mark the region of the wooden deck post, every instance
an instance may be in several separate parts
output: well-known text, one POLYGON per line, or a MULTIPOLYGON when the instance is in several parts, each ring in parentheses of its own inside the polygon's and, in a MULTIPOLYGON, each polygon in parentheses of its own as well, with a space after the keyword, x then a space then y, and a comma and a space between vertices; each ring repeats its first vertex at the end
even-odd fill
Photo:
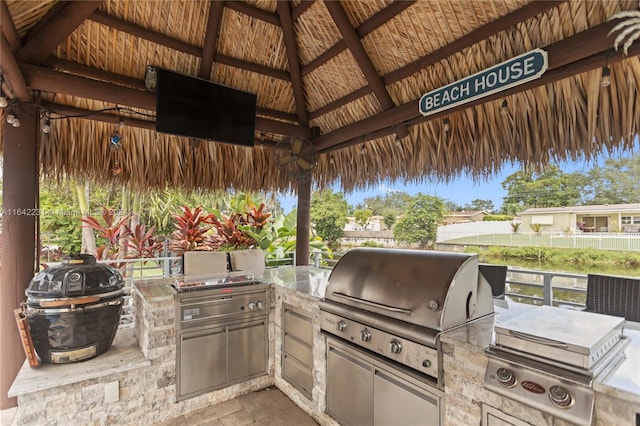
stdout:
POLYGON ((298 198, 297 209, 297 223, 296 246, 296 265, 309 265, 309 244, 310 222, 310 211, 311 189, 311 177, 298 179, 297 183, 298 187, 297 194, 298 198))
POLYGON ((36 224, 38 217, 36 209, 38 193, 37 143, 39 116, 39 108, 31 105, 21 104, 16 109, 16 114, 22 125, 16 128, 5 122, 0 125, 4 125, 2 217, 0 283, 0 366, 0 409, 5 409, 16 405, 16 398, 7 398, 7 392, 21 367, 25 358, 13 312, 25 299, 25 290, 34 273, 36 255, 36 224))

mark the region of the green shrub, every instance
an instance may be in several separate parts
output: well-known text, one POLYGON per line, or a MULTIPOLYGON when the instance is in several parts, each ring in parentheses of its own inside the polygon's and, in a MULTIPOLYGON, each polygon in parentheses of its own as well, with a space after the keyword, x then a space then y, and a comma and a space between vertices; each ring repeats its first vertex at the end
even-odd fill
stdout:
POLYGON ((377 243, 373 241, 366 241, 361 244, 361 247, 366 247, 379 248, 383 248, 384 246, 383 244, 377 243))
POLYGON ((490 214, 483 217, 482 221, 509 221, 513 220, 513 216, 509 215, 490 214))

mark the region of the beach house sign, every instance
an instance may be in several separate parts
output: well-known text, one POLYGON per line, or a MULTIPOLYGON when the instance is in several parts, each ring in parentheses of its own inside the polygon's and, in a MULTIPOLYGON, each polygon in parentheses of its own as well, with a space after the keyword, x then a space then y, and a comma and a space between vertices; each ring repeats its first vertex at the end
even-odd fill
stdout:
POLYGON ((504 90, 511 87, 539 78, 546 70, 548 66, 547 52, 541 49, 535 49, 460 80, 425 94, 421 98, 419 104, 419 110, 422 115, 427 116, 504 90))

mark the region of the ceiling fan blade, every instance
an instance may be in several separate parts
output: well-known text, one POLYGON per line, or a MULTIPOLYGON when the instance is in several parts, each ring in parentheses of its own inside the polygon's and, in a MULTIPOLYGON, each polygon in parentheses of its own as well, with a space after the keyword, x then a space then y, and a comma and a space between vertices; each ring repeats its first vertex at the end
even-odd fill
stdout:
POLYGON ((299 139, 294 139, 293 143, 292 141, 292 146, 291 150, 294 155, 300 154, 302 146, 302 141, 299 139))
POLYGON ((297 163, 302 169, 307 170, 311 169, 313 167, 311 163, 303 158, 299 157, 296 161, 297 163))
POLYGON ((291 156, 285 156, 278 158, 278 164, 282 166, 296 160, 297 158, 297 157, 293 155, 291 156))

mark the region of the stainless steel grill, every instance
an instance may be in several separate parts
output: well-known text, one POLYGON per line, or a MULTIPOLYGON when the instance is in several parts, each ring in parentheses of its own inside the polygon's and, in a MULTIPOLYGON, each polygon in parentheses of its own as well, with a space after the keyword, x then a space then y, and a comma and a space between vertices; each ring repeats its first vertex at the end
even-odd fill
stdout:
POLYGON ((441 419, 442 361, 439 337, 441 333, 493 313, 493 303, 491 287, 479 273, 477 256, 468 254, 415 250, 358 248, 350 251, 336 264, 330 276, 324 299, 320 302, 321 329, 327 337, 327 412, 345 425, 381 423, 388 424, 420 424, 428 412, 431 424, 439 424, 441 419), (376 401, 379 395, 388 395, 384 401, 376 401))

